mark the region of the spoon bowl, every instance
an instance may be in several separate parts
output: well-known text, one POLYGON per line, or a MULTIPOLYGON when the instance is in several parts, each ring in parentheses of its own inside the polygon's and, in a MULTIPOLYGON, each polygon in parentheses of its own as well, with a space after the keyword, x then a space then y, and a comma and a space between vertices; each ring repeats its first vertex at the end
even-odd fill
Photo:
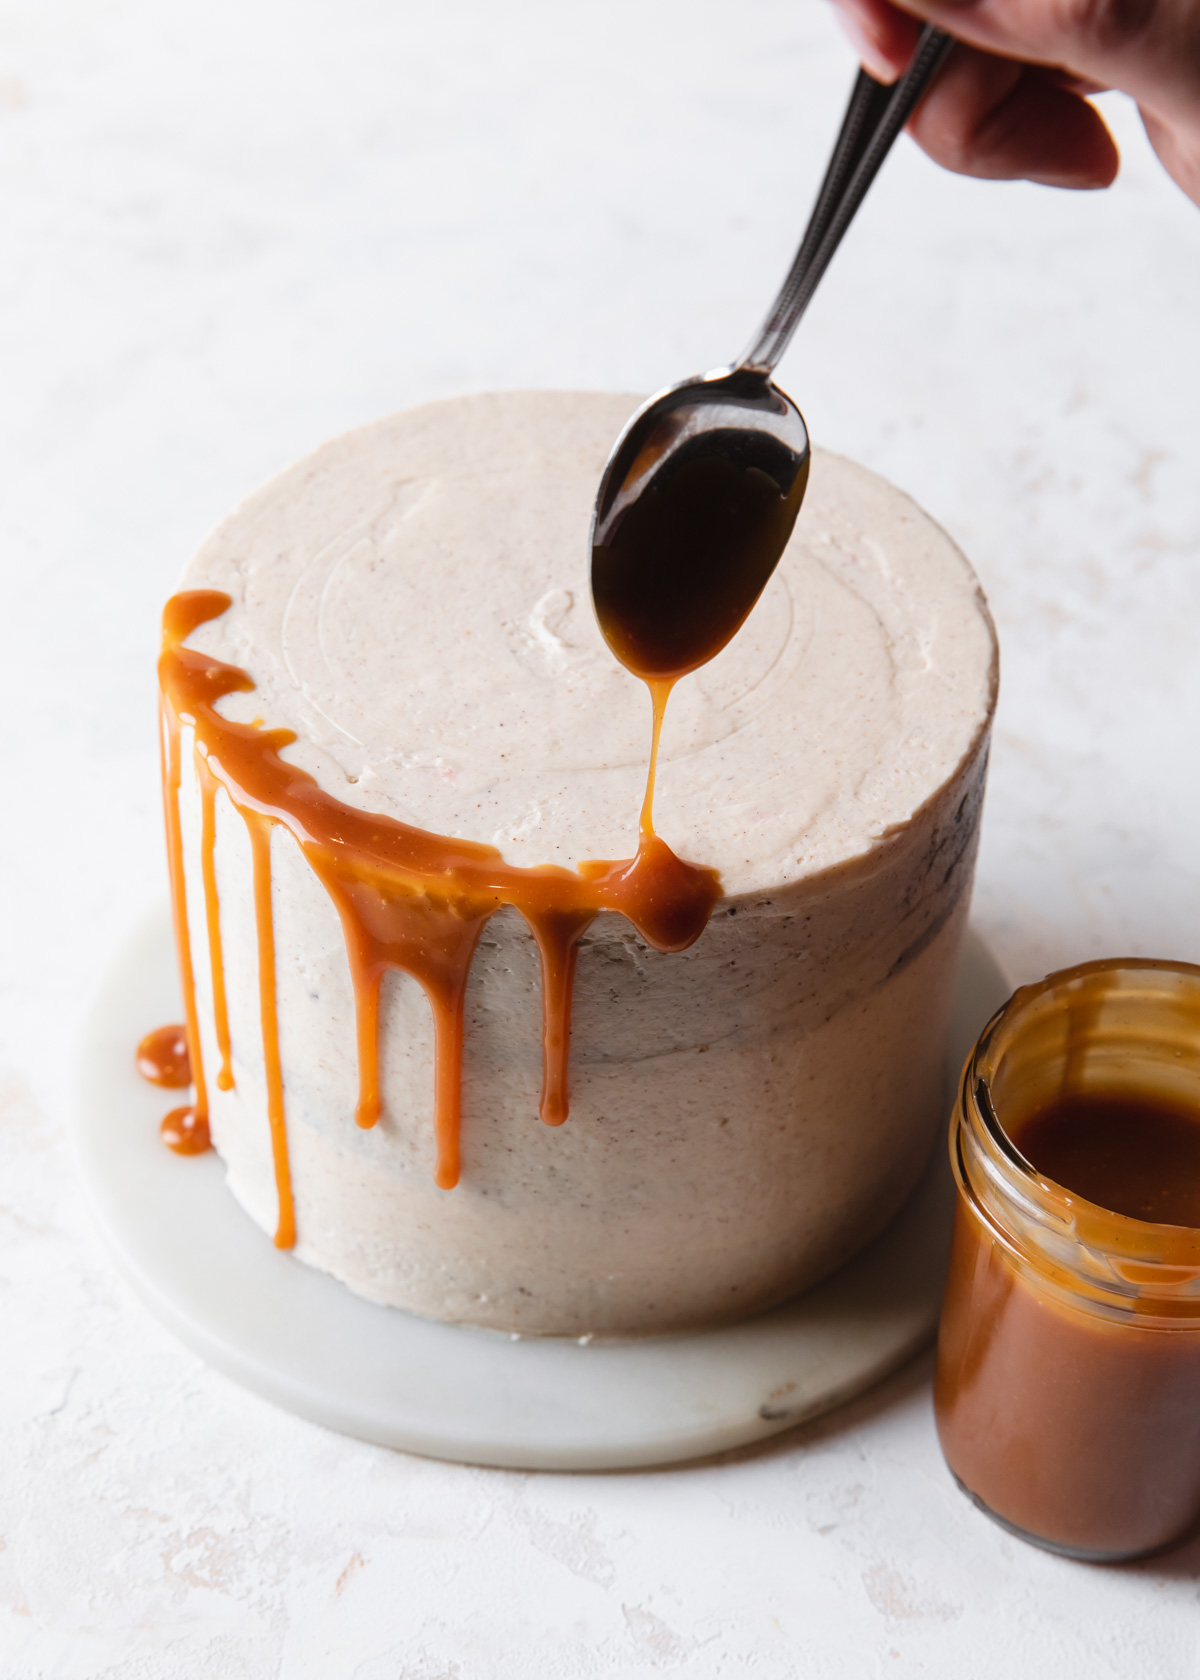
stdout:
POLYGON ((616 443, 600 485, 592 526, 592 592, 599 625, 612 652, 633 673, 649 681, 673 681, 707 661, 731 639, 751 611, 787 544, 804 496, 810 464, 809 434, 798 408, 761 370, 740 365, 684 381, 657 394, 637 411, 616 443))
POLYGON ((738 364, 668 387, 636 412, 615 445, 602 478, 592 523, 592 594, 599 625, 612 652, 631 672, 647 681, 656 697, 656 735, 669 686, 720 651, 746 620, 784 550, 804 497, 811 457, 807 428, 795 404, 770 379, 837 248, 890 148, 954 46, 946 32, 926 24, 903 77, 891 88, 860 71, 812 215, 789 273, 757 337, 738 364))

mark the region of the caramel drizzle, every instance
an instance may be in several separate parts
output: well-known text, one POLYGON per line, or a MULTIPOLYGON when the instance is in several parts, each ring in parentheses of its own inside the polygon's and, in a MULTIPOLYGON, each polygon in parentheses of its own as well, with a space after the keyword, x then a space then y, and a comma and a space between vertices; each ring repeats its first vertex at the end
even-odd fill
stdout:
POLYGON ((191 1107, 171 1111, 162 1122, 161 1133, 169 1146, 185 1154, 192 1151, 181 1147, 182 1137, 208 1137, 208 1100, 200 1047, 183 866, 179 795, 181 783, 181 745, 178 721, 171 719, 164 704, 160 742, 169 878, 176 946, 185 1011, 185 1026, 194 1098, 191 1107))
POLYGON ((639 816, 639 838, 642 843, 652 842, 655 838, 653 826, 653 806, 661 732, 667 703, 677 677, 645 676, 652 703, 653 713, 651 746, 644 797, 639 816))
MULTIPOLYGON (((543 1086, 539 1115, 551 1126, 566 1120, 571 998, 579 940, 602 908, 624 914, 649 945, 665 953, 685 950, 701 934, 720 891, 717 872, 682 862, 652 830, 652 803, 661 723, 672 680, 653 679, 654 736, 637 853, 631 860, 584 862, 574 871, 551 865, 523 868, 507 864, 494 846, 437 835, 345 804, 320 788, 313 777, 278 756, 295 734, 232 722, 214 709, 223 696, 255 686, 246 672, 182 645, 194 630, 225 612, 232 599, 221 591, 184 591, 166 604, 159 673, 164 723, 164 778, 172 891, 198 1116, 208 1120, 186 916, 179 809, 181 730, 192 726, 202 800, 203 879, 214 974, 221 968, 212 800, 221 786, 248 826, 253 855, 262 1035, 279 1212, 276 1245, 290 1247, 295 1238, 278 1037, 269 847, 271 829, 278 823, 294 836, 341 918, 355 998, 359 1089, 355 1120, 370 1128, 380 1115, 378 1026, 379 988, 387 969, 400 969, 419 981, 429 1001, 434 1022, 436 1183, 447 1190, 458 1182, 464 1001, 471 962, 485 922, 504 904, 519 909, 538 945, 543 985, 543 1086)), ((222 975, 216 1015, 223 1074, 230 1068, 222 975)))
POLYGON ((216 1080, 217 1087, 224 1092, 233 1089, 230 1040, 215 868, 215 800, 218 784, 200 754, 195 754, 195 763, 201 800, 201 859, 207 935, 209 950, 215 1031, 220 1059, 216 1080))
POLYGON ((255 813, 246 810, 245 817, 251 842, 260 1002, 260 1015, 269 1126, 278 1200, 278 1219, 275 1239, 276 1247, 291 1248, 296 1238, 288 1153, 278 1028, 275 947, 271 895, 270 851, 271 825, 255 813))

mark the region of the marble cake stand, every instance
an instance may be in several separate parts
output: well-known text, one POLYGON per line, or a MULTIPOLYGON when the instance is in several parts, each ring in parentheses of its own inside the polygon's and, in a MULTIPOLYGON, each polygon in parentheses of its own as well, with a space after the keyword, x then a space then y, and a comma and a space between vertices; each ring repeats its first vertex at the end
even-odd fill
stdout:
MULTIPOLYGON (((815 1416, 879 1381, 932 1337, 938 1312, 952 1204, 952 1185, 941 1136, 920 1186, 887 1231, 860 1256, 804 1296, 748 1323, 707 1332, 625 1342, 522 1338, 442 1325, 364 1301, 337 1282, 275 1249, 228 1193, 217 1155, 178 1158, 160 1144, 157 1125, 173 1094, 146 1085, 134 1071, 133 1048, 144 1032, 181 1014, 166 907, 146 916, 115 959, 88 1018, 79 1052, 74 1123, 76 1152, 101 1225, 121 1270, 149 1306, 185 1343, 235 1381, 288 1410, 345 1434, 429 1456, 496 1466, 569 1470, 617 1469, 686 1460, 754 1442, 815 1416)), ((981 940, 967 936, 947 1066, 947 1091, 980 1027, 1009 991, 981 940)))

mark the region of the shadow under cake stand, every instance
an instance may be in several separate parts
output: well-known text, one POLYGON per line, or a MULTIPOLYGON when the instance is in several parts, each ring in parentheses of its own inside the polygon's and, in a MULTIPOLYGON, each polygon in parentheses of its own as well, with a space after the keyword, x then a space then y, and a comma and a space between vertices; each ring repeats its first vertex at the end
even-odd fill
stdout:
MULTIPOLYGON (((619 1469, 692 1459, 762 1440, 849 1399, 900 1366, 933 1336, 940 1307, 954 1192, 941 1128, 922 1182, 887 1230, 856 1258, 806 1294, 746 1323, 700 1332, 625 1341, 524 1338, 441 1324, 359 1298, 339 1282, 278 1250, 232 1198, 216 1153, 182 1159, 163 1146, 157 1126, 171 1095, 148 1085, 135 1072, 133 1050, 146 1031, 181 1015, 169 914, 163 905, 138 924, 106 974, 86 1023, 79 1052, 74 1119, 75 1148, 100 1224, 121 1269, 143 1299, 181 1340, 233 1380, 296 1414, 351 1436, 433 1457, 493 1466, 564 1470, 619 1469)), ((980 937, 967 934, 947 1058, 946 1115, 961 1065, 979 1031, 1010 990, 980 937)))

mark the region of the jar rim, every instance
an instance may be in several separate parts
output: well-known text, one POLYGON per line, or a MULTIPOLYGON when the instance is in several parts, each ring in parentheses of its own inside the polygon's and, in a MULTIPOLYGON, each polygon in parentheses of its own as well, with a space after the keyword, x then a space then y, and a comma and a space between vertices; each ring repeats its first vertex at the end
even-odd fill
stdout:
POLYGON ((1063 1264, 1066 1250, 1076 1247, 1093 1282, 1106 1292, 1177 1296, 1182 1291, 1200 1293, 1200 1227, 1142 1220, 1102 1206, 1035 1169, 1003 1126, 993 1095, 988 1061, 997 1051, 997 1036, 1048 993, 1096 975, 1155 971, 1184 978, 1200 988, 1200 964, 1137 957, 1095 960, 1063 969, 1018 989, 985 1025, 963 1069, 950 1146, 956 1177, 962 1175, 989 1218, 1019 1244, 1063 1264))

